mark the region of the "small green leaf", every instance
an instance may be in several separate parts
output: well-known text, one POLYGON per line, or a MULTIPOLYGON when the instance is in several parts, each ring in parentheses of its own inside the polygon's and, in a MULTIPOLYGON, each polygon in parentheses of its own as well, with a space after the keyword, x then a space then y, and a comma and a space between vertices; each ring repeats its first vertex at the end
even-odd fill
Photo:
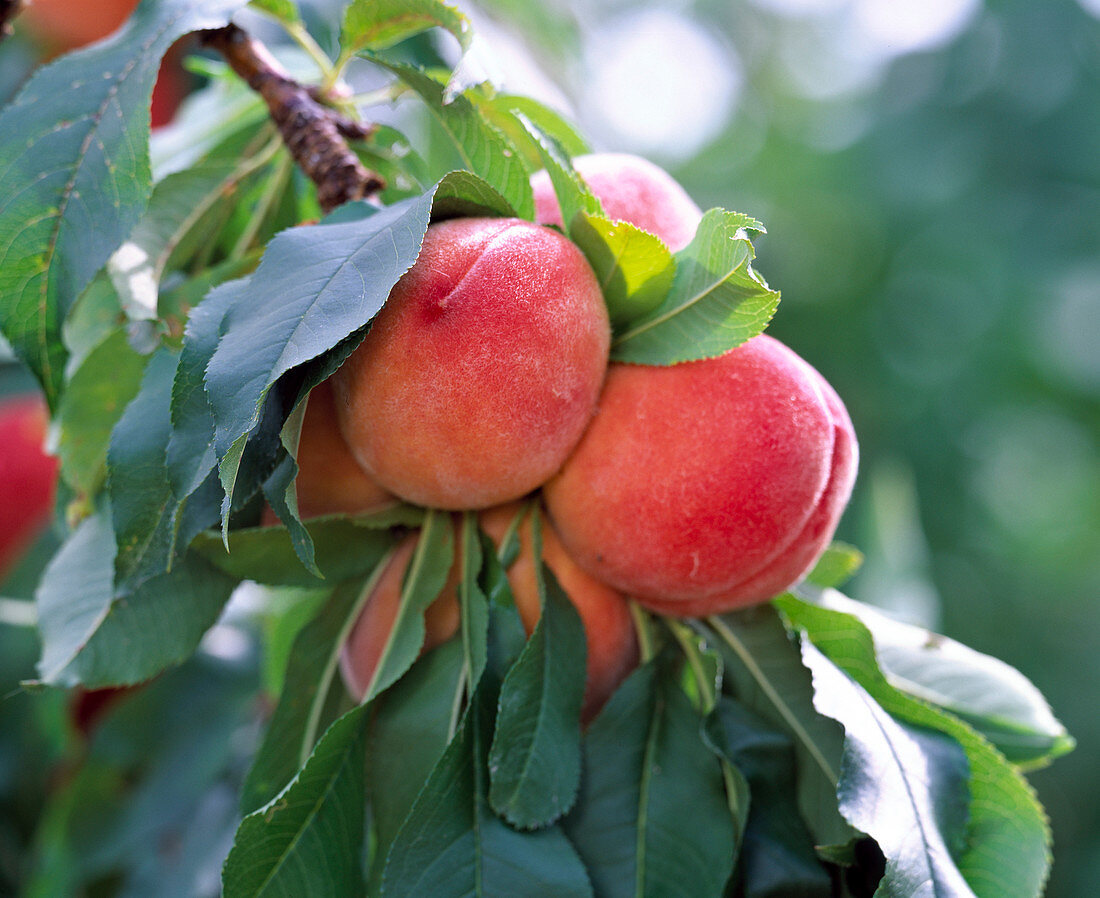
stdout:
POLYGON ((73 489, 87 496, 96 495, 106 474, 106 455, 112 429, 128 404, 138 392, 147 359, 130 348, 124 329, 117 329, 87 355, 70 379, 60 403, 57 417, 60 427, 58 450, 62 476, 73 489))
POLYGON ((803 664, 797 644, 792 641, 774 609, 768 605, 707 619, 714 632, 708 640, 721 651, 725 664, 725 684, 738 702, 791 739, 796 753, 798 776, 798 807, 818 845, 846 844, 857 834, 838 812, 836 794, 843 748, 843 731, 835 722, 820 715, 814 707, 811 677, 803 664))
POLYGON ((738 859, 739 878, 746 898, 792 894, 805 898, 831 898, 833 891, 829 875, 817 858, 812 837, 799 813, 797 799, 795 754, 790 738, 767 726, 760 718, 727 696, 719 698, 717 710, 707 721, 708 735, 724 756, 745 778, 752 795, 738 859))
MULTIPOLYGON (((576 797, 580 776, 580 715, 585 685, 586 657, 585 630, 578 613, 554 577, 542 564, 539 586, 542 610, 539 622, 515 664, 506 675, 500 692, 497 724, 489 755, 490 784, 489 801, 495 811, 513 825, 525 829, 542 828, 567 813, 576 797)), ((541 542, 536 535, 535 558, 541 558, 541 542)))
POLYGON ((666 245, 657 237, 627 222, 614 222, 607 218, 582 211, 571 220, 570 235, 582 250, 596 274, 605 298, 613 327, 621 330, 658 307, 665 299, 673 282, 677 263, 666 245))
MULTIPOLYGON (((241 808, 246 815, 267 804, 286 787, 307 761, 324 729, 334 721, 327 713, 334 703, 329 697, 334 691, 341 697, 344 691, 338 675, 338 662, 340 650, 375 582, 375 577, 364 582, 356 580, 338 586, 313 620, 300 631, 292 646, 287 667, 284 687, 266 733, 242 787, 241 808)), ((386 561, 384 554, 376 561, 376 570, 380 573, 386 561)))
POLYGON ((372 881, 371 894, 376 894, 381 882, 384 860, 401 826, 442 755, 451 737, 459 700, 465 683, 463 649, 460 640, 451 640, 422 656, 400 680, 376 701, 376 710, 368 731, 367 762, 367 788, 375 863, 370 866, 372 881))
POLYGON ((384 898, 427 896, 434 898, 502 898, 506 896, 535 895, 559 898, 592 898, 592 889, 576 851, 557 825, 527 833, 513 829, 492 812, 485 796, 487 782, 486 757, 492 724, 492 677, 484 677, 470 704, 461 727, 424 786, 392 844, 385 863, 381 893, 384 898))
POLYGON ((38 671, 43 682, 68 686, 81 684, 93 688, 131 684, 147 680, 191 654, 201 638, 220 613, 236 583, 199 558, 190 556, 178 563, 172 573, 146 579, 134 592, 118 593, 113 586, 115 539, 108 513, 101 512, 85 519, 65 542, 44 572, 36 597, 43 652, 38 671))
POLYGON ((519 217, 530 220, 534 219, 534 202, 526 164, 501 133, 484 119, 472 101, 461 94, 448 103, 444 103, 444 86, 419 68, 371 59, 387 68, 421 97, 430 113, 437 119, 456 147, 466 169, 493 185, 514 209, 519 217))
POLYGON ((833 542, 820 557, 811 571, 805 579, 810 583, 820 587, 836 587, 850 579, 861 567, 864 557, 862 553, 854 547, 840 542, 833 542))
POLYGON ((62 323, 75 300, 136 224, 149 198, 151 186, 148 146, 150 98, 162 56, 179 37, 191 31, 221 27, 246 0, 165 0, 140 4, 127 26, 107 40, 79 50, 38 70, 0 115, 0 181, 6 185, 0 204, 0 329, 42 383, 51 406, 56 406, 62 384, 65 351, 59 339, 62 323))
POLYGON ((295 779, 272 801, 243 819, 222 872, 223 894, 229 898, 251 896, 298 898, 307 895, 328 895, 355 898, 364 894, 361 855, 365 832, 365 778, 364 771, 365 731, 370 704, 358 706, 341 717, 327 730, 295 779))
POLYGON ((294 24, 300 22, 300 13, 294 0, 250 0, 249 5, 286 24, 294 24))
POLYGON ((526 140, 532 144, 540 159, 541 167, 545 168, 551 180, 561 211, 563 222, 570 223, 578 216, 584 213, 591 216, 602 217, 604 212, 600 201, 576 173, 567 154, 557 142, 521 113, 513 113, 524 133, 526 140))
POLYGON ((803 657, 814 677, 815 705, 821 713, 843 724, 846 734, 845 751, 838 793, 841 811, 852 824, 874 838, 886 857, 886 871, 876 894, 898 897, 925 894, 932 898, 973 898, 974 894, 952 858, 948 845, 957 843, 966 823, 967 760, 957 743, 939 734, 919 731, 898 723, 863 689, 830 662, 809 642, 803 643, 803 657))
POLYGON ((410 37, 433 27, 440 27, 452 34, 464 52, 469 49, 472 33, 469 21, 460 11, 437 0, 352 0, 346 10, 340 41, 343 54, 350 55, 362 51, 376 51, 388 48, 410 37))
POLYGON ((543 165, 543 158, 531 135, 519 118, 520 113, 529 122, 535 125, 541 133, 554 140, 568 157, 590 153, 591 149, 576 127, 556 111, 532 98, 514 94, 476 91, 470 94, 481 109, 486 120, 507 136, 524 154, 526 161, 535 169, 543 165))
POLYGON ((564 822, 565 829, 585 862, 596 893, 604 898, 720 898, 732 870, 735 833, 718 759, 702 739, 702 719, 671 677, 663 676, 655 661, 636 670, 612 697, 587 732, 584 742, 584 773, 576 806, 564 822))
POLYGON ((769 288, 751 266, 754 251, 745 229, 764 230, 758 221, 741 214, 714 208, 705 214, 691 243, 676 255, 677 267, 671 288, 663 303, 613 338, 611 356, 616 361, 655 365, 667 365, 719 356, 762 332, 776 310, 780 295, 769 288))
POLYGON ((951 736, 962 746, 970 766, 970 817, 967 829, 966 850, 957 858, 960 871, 979 898, 1036 898, 1041 894, 1050 866, 1050 833, 1048 821, 1029 784, 984 737, 955 717, 905 693, 890 683, 878 666, 872 634, 856 616, 814 605, 787 594, 774 601, 792 623, 806 632, 816 647, 855 681, 893 718, 951 736))
POLYGON ((477 687, 488 660, 489 604, 479 582, 483 568, 483 551, 475 513, 467 512, 463 517, 461 536, 462 579, 459 584, 459 595, 465 668, 470 693, 477 687))

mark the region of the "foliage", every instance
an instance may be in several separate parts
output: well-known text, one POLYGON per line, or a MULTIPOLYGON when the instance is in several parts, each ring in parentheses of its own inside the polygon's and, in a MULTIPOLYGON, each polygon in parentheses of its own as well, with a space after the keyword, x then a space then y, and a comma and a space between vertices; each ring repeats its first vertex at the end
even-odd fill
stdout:
MULTIPOLYGON (((15 188, 0 208, 0 327, 57 412, 67 531, 35 590, 42 651, 33 688, 136 686, 71 764, 74 786, 53 793, 43 813, 32 870, 11 873, 42 894, 117 884, 117 894, 216 892, 197 878, 214 863, 225 895, 636 895, 912 895, 1038 896, 1049 868, 1050 829, 1019 768, 1044 765, 1072 744, 1031 683, 987 657, 961 648, 929 665, 895 627, 863 606, 808 584, 768 606, 687 625, 634 611, 644 660, 587 728, 580 727, 585 658, 580 620, 551 574, 539 567, 540 622, 525 640, 499 557, 468 514, 456 539, 447 514, 404 507, 356 518, 299 519, 293 484, 304 400, 355 348, 400 276, 413 264, 430 220, 466 214, 534 216, 529 177, 538 165, 549 168, 569 231, 596 271, 612 312, 615 360, 661 366, 718 355, 764 331, 780 299, 753 267, 756 218, 716 208, 706 213, 692 244, 674 255, 655 236, 607 218, 569 164, 584 143, 564 119, 529 98, 510 96, 414 56, 423 31, 441 26, 469 52, 471 31, 463 15, 435 0, 350 4, 339 24, 341 52, 321 62, 318 91, 331 90, 354 55, 423 103, 447 152, 409 160, 403 175, 424 188, 381 206, 353 203, 306 227, 317 204, 250 98, 220 106, 196 129, 187 113, 158 141, 176 161, 152 167, 144 109, 161 55, 179 34, 223 24, 241 1, 147 1, 119 36, 41 69, 0 114, 0 175, 15 188), (337 675, 340 649, 401 533, 413 525, 422 532, 382 657, 361 703, 345 696, 337 675), (216 641, 239 630, 219 614, 243 582, 260 594, 271 651, 285 660, 261 738, 230 739, 248 728, 259 665, 219 663, 216 641), (461 636, 420 657, 426 611, 458 558, 461 636), (133 843, 140 826, 180 840, 173 862, 153 863, 133 843), (228 194, 255 202, 252 218, 223 200, 228 194), (318 589, 308 610, 279 600, 318 589), (1005 701, 974 694, 979 681, 1005 701), (265 503, 281 522, 262 525, 265 503)), ((317 57, 294 2, 254 3, 317 57)), ((831 588, 859 566, 856 554, 837 546, 810 579, 831 588)), ((232 91, 229 73, 217 73, 192 104, 232 91)))

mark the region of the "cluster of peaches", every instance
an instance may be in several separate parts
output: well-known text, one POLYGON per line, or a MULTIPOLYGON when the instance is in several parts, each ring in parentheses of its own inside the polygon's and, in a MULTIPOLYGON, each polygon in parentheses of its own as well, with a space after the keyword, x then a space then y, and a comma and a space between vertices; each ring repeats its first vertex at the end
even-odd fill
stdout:
MULTIPOLYGON (((482 530, 499 545, 529 494, 540 491, 542 559, 576 607, 585 626, 588 649, 586 716, 598 709, 634 665, 637 651, 628 599, 662 615, 703 616, 766 601, 802 578, 830 541, 856 476, 857 445, 849 417, 833 389, 812 367, 780 342, 763 334, 717 358, 662 367, 609 362, 610 324, 600 285, 581 251, 554 226, 562 222, 549 178, 542 172, 533 179, 538 223, 506 218, 458 218, 431 224, 416 263, 398 282, 361 345, 333 377, 312 391, 299 445, 298 502, 302 516, 375 511, 398 499, 443 510, 478 510, 482 530)), ((675 252, 690 243, 702 213, 678 184, 656 166, 632 156, 596 155, 574 159, 576 169, 609 216, 656 234, 675 252)), ((350 691, 363 694, 396 616, 402 580, 417 543, 414 533, 395 551, 344 648, 341 666, 350 691)), ((540 615, 529 517, 520 527, 521 552, 507 573, 521 617, 530 632, 540 615)), ((443 642, 458 630, 457 569, 426 617, 426 647, 443 642)))

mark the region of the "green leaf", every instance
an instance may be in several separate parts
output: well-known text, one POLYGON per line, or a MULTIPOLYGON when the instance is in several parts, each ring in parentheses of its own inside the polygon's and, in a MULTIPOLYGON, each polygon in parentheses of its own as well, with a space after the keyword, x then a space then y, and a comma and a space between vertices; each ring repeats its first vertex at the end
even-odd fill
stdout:
POLYGON ((232 486, 236 473, 233 466, 243 450, 243 441, 258 428, 269 391, 283 375, 333 349, 351 335, 361 330, 381 308, 394 284, 414 262, 426 229, 434 190, 424 195, 380 210, 364 219, 294 228, 280 234, 270 243, 258 270, 246 281, 234 288, 233 314, 226 318, 224 333, 206 368, 205 385, 215 424, 214 444, 221 466, 222 483, 232 486))
POLYGON ((797 799, 795 753, 790 739, 779 731, 770 728, 757 716, 727 696, 719 698, 716 713, 707 718, 708 735, 724 756, 745 778, 751 791, 751 801, 738 860, 739 877, 746 898, 797 894, 801 898, 831 898, 833 892, 830 878, 814 851, 813 839, 799 813, 797 799))
POLYGON ((563 222, 570 223, 580 214, 602 217, 604 213, 601 202, 590 190, 584 181, 576 173, 567 154, 557 142, 521 113, 513 113, 524 134, 526 141, 531 143, 540 158, 540 166, 545 168, 551 180, 561 211, 563 222))
POLYGON ((613 327, 620 330, 657 308, 665 299, 673 282, 676 269, 676 261, 669 249, 659 238, 627 222, 614 222, 607 218, 582 212, 571 219, 570 236, 582 250, 596 274, 607 304, 613 327))
POLYGON ((199 163, 183 171, 171 174, 155 186, 145 213, 126 241, 117 249, 108 262, 108 272, 131 318, 153 318, 157 315, 160 284, 165 273, 180 264, 204 242, 210 239, 210 220, 228 205, 227 201, 243 184, 271 161, 277 144, 271 143, 263 152, 248 154, 246 144, 255 138, 247 133, 223 143, 199 163))
POLYGON ((909 728, 895 721, 867 692, 834 665, 809 642, 803 642, 803 658, 814 675, 815 705, 821 713, 841 722, 846 732, 845 751, 838 794, 841 812, 855 826, 873 837, 886 857, 886 871, 876 894, 900 897, 926 893, 931 898, 962 898, 975 896, 951 856, 949 845, 957 842, 964 828, 967 772, 966 758, 957 744, 942 735, 909 728))
POLYGON ((250 0, 249 5, 286 24, 294 24, 300 22, 300 13, 294 0, 250 0))
POLYGON ((473 36, 468 19, 460 11, 437 0, 352 0, 346 10, 340 41, 343 54, 350 55, 364 50, 376 51, 388 48, 410 37, 433 27, 443 28, 455 37, 464 53, 468 50, 473 36))
POLYGON ((297 898, 307 895, 326 895, 353 898, 364 893, 361 859, 365 830, 365 728, 370 708, 368 703, 348 712, 330 726, 295 779, 272 801, 243 819, 222 872, 223 894, 228 898, 255 896, 297 898))
POLYGON ((170 573, 148 579, 131 593, 119 593, 113 588, 115 539, 108 513, 102 512, 85 519, 71 534, 45 570, 36 595, 43 650, 38 672, 44 683, 69 686, 80 684, 93 688, 142 682, 190 655, 207 629, 215 622, 236 583, 199 558, 188 556, 170 573))
POLYGON ((405 65, 384 62, 372 57, 374 62, 384 66, 421 97, 429 111, 439 122, 456 147, 466 169, 482 178, 496 189, 516 211, 518 217, 534 220, 534 202, 529 180, 530 173, 523 160, 500 132, 483 118, 472 101, 464 95, 457 96, 449 103, 444 103, 444 86, 420 69, 405 65))
POLYGON ((502 132, 523 152, 529 165, 536 168, 543 165, 542 156, 531 135, 518 116, 522 115, 527 121, 535 125, 541 133, 555 141, 566 155, 570 157, 591 153, 591 148, 575 126, 554 110, 532 98, 514 94, 494 92, 473 92, 469 95, 479 106, 485 118, 502 132))
POLYGON ((563 824, 585 862, 597 896, 609 898, 720 898, 732 870, 735 833, 718 759, 702 739, 702 719, 670 676, 651 662, 636 670, 618 689, 587 732, 584 742, 584 773, 576 806, 563 824))
POLYGON ((1033 898, 1041 894, 1050 865, 1050 832, 1046 817, 1027 781, 987 740, 962 721, 893 687, 878 666, 873 638, 868 628, 852 615, 813 605, 788 594, 776 599, 776 604, 795 626, 804 629, 817 648, 846 673, 894 718, 951 736, 964 748, 970 768, 970 811, 965 852, 957 858, 959 870, 979 898, 1033 898))
POLYGON ((463 572, 458 586, 461 618, 461 629, 466 675, 471 693, 477 687, 488 660, 489 603, 478 580, 482 576, 484 554, 492 556, 492 552, 484 553, 475 512, 466 512, 463 516, 460 547, 463 572))
POLYGON ((65 353, 59 338, 63 321, 76 299, 138 221, 150 196, 151 178, 148 150, 149 102, 162 56, 179 37, 194 30, 221 27, 245 0, 166 0, 142 3, 126 26, 109 39, 78 51, 38 70, 0 115, 0 181, 6 185, 0 204, 0 330, 42 383, 51 406, 55 406, 61 392, 65 353))
POLYGON ((313 620, 300 631, 291 648, 282 693, 242 789, 241 808, 246 815, 267 804, 286 787, 310 757, 324 728, 333 722, 325 713, 333 705, 329 695, 335 690, 341 697, 344 691, 338 675, 338 663, 340 651, 387 560, 382 554, 375 565, 376 575, 365 581, 351 581, 338 586, 313 620))
POLYGON ((112 429, 128 404, 138 392, 147 359, 130 348, 124 329, 116 329, 90 352, 70 378, 59 405, 57 418, 60 426, 58 449, 63 479, 77 492, 90 497, 98 492, 106 473, 106 455, 112 429))
MULTIPOLYGON (((489 755, 490 782, 489 801, 495 812, 517 827, 528 829, 544 828, 567 812, 575 800, 580 778, 580 717, 586 676, 586 646, 584 626, 578 613, 550 571, 540 564, 539 588, 542 611, 538 623, 519 657, 504 679, 499 699, 497 723, 489 755)), ((541 558, 541 543, 536 528, 534 558, 541 558)))
POLYGON ((797 645, 793 643, 774 609, 768 605, 706 620, 714 633, 703 631, 711 645, 719 648, 725 663, 725 684, 739 703, 791 738, 795 748, 798 770, 798 806, 818 845, 845 844, 857 835, 839 814, 836 795, 843 749, 843 731, 835 722, 820 715, 813 706, 813 691, 810 675, 803 665, 797 645))
POLYGON ((704 214, 692 243, 675 255, 677 267, 670 291, 662 304, 613 338, 611 356, 616 361, 655 365, 664 365, 719 356, 762 332, 776 310, 780 295, 769 288, 751 266, 755 251, 744 229, 763 231, 760 223, 742 214, 713 209, 704 214))
POLYGON ((820 587, 836 587, 850 579, 860 568, 864 559, 862 552, 852 546, 839 542, 833 542, 820 557, 811 571, 805 579, 810 583, 820 587))
POLYGON ((439 184, 433 200, 432 213, 433 220, 451 217, 517 217, 516 210, 498 191, 481 178, 470 172, 456 171, 451 173, 439 184))
MULTIPOLYGON (((1073 749, 1075 742, 1054 716, 1045 698, 1023 674, 1004 662, 925 629, 895 621, 874 608, 852 600, 833 590, 825 590, 814 598, 825 607, 856 616, 871 633, 879 666, 889 682, 897 689, 959 717, 986 737, 1013 763, 1040 766, 1073 749)), ((809 596, 813 595, 805 587, 799 591, 809 596)))
MULTIPOLYGON (((370 519, 318 518, 306 522, 315 550, 315 561, 324 579, 319 579, 303 567, 295 554, 289 533, 285 527, 279 526, 235 530, 231 553, 227 552, 219 535, 212 530, 199 534, 193 544, 193 551, 237 580, 252 580, 266 585, 308 587, 333 585, 365 575, 374 569, 380 556, 392 547, 394 538, 387 526, 395 517, 387 516, 379 519, 379 526, 370 525, 370 519)), ((411 525, 418 523, 422 512, 411 509, 404 523, 411 525)))
POLYGON ((450 741, 465 681, 463 649, 460 640, 452 640, 423 655, 404 676, 376 701, 376 709, 368 730, 366 775, 374 862, 370 865, 371 894, 376 894, 381 884, 384 860, 401 826, 450 741))
POLYGON ((492 723, 491 678, 483 678, 454 740, 450 744, 419 795, 391 847, 385 864, 381 894, 386 898, 405 898, 412 895, 439 898, 519 898, 523 896, 553 896, 557 898, 591 898, 592 890, 577 853, 557 825, 532 832, 518 832, 492 813, 484 793, 487 784, 486 755, 492 723))
POLYGON ((163 347, 149 360, 139 393, 131 402, 113 429, 108 454, 108 492, 112 501, 112 514, 118 547, 116 560, 116 586, 135 586, 147 578, 170 570, 197 533, 216 522, 219 494, 212 477, 186 499, 177 501, 168 478, 166 455, 171 429, 170 414, 170 397, 180 355, 163 347))

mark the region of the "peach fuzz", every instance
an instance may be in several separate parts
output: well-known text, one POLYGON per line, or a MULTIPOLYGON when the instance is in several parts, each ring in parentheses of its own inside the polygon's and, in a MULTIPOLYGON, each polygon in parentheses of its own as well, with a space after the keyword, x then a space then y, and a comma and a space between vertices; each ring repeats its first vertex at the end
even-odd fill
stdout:
MULTIPOLYGON (((675 252, 691 243, 702 214, 701 210, 685 191, 667 172, 644 158, 628 154, 602 153, 579 156, 572 160, 574 168, 601 203, 607 216, 613 220, 625 221, 659 237, 675 252)), ((536 220, 543 224, 563 226, 560 208, 547 171, 539 171, 531 179, 536 205, 536 220)))
MULTIPOLYGON (((587 651, 586 683, 582 719, 588 721, 594 717, 638 662, 638 648, 632 619, 627 602, 621 594, 587 574, 566 553, 553 529, 544 518, 541 525, 542 558, 578 611, 585 628, 587 651)), ((532 632, 541 614, 534 561, 532 524, 529 514, 519 527, 520 553, 505 572, 526 632, 532 632)), ((517 503, 488 510, 479 515, 479 523, 486 534, 499 546, 521 505, 517 503)))
POLYGON ((763 334, 717 358, 666 367, 612 365, 597 415, 571 459, 544 489, 548 511, 566 549, 587 572, 654 610, 684 617, 718 613, 770 599, 804 576, 831 538, 852 489, 858 454, 852 425, 838 397, 811 366, 778 341, 763 334))
POLYGON ((607 365, 610 329, 606 308, 593 272, 576 246, 555 231, 516 219, 464 218, 430 225, 416 263, 397 283, 361 345, 334 376, 341 428, 358 461, 385 489, 413 503, 445 509, 480 509, 521 497, 553 475, 576 444, 593 413, 607 365))

